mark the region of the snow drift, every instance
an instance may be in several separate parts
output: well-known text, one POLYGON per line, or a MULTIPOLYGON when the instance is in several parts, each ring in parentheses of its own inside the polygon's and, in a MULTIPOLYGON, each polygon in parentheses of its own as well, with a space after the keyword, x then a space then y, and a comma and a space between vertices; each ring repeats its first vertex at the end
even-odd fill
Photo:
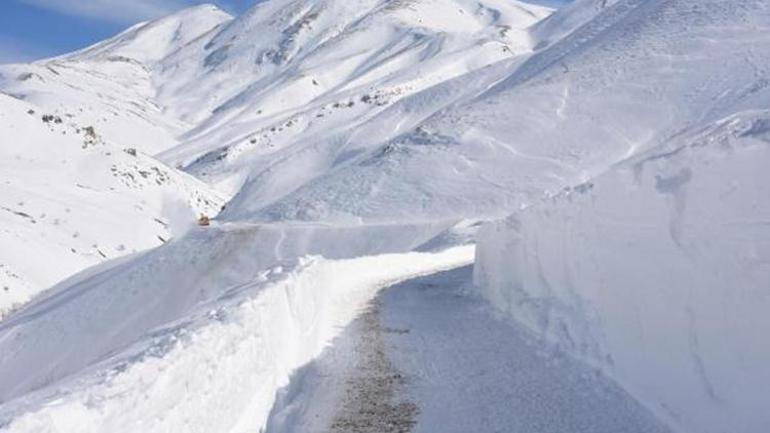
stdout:
POLYGON ((474 279, 480 294, 508 315, 528 326, 532 331, 603 370, 681 432, 762 432, 770 430, 770 416, 763 406, 770 396, 770 352, 766 343, 770 320, 770 190, 766 168, 770 162, 770 113, 750 111, 733 115, 690 136, 629 160, 596 179, 563 192, 555 197, 481 230, 474 279))

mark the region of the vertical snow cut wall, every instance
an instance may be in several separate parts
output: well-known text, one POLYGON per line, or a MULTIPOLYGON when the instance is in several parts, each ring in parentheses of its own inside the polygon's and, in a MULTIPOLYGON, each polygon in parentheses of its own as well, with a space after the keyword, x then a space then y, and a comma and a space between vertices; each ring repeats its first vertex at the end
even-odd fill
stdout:
POLYGON ((564 350, 592 364, 611 377, 670 424, 675 430, 685 432, 770 432, 770 343, 770 173, 770 115, 767 111, 741 113, 699 131, 688 139, 620 164, 594 180, 482 229, 477 250, 475 284, 481 295, 505 313, 564 350))

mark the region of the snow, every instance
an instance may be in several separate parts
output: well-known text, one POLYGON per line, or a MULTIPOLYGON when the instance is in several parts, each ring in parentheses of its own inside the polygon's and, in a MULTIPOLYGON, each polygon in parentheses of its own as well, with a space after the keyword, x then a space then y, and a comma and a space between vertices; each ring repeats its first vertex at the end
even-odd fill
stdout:
MULTIPOLYGON (((318 98, 356 87, 407 84, 414 79, 425 81, 409 73, 410 69, 427 67, 463 50, 465 58, 478 58, 480 52, 488 59, 485 63, 509 56, 501 49, 505 43, 517 50, 526 50, 523 29, 548 12, 549 8, 497 0, 486 0, 480 3, 466 0, 429 0, 417 2, 384 2, 377 0, 333 0, 313 1, 293 0, 288 2, 263 2, 233 21, 204 44, 195 45, 169 58, 166 63, 183 67, 169 69, 176 79, 165 79, 161 97, 170 105, 175 105, 180 117, 204 123, 199 129, 204 130, 237 116, 242 121, 253 120, 258 109, 265 115, 276 114, 284 110, 297 109, 318 98), (188 104, 170 104, 176 99, 192 92, 188 104), (494 25, 511 27, 510 35, 500 35, 494 25), (496 51, 479 50, 479 45, 495 45, 496 51), (447 22, 461 21, 449 28, 447 22), (251 34, 260 34, 256 41, 251 34)), ((443 77, 438 72, 432 79, 443 77)))
POLYGON ((120 57, 138 62, 149 67, 162 60, 233 19, 234 18, 214 5, 206 4, 198 6, 191 7, 157 20, 138 24, 112 38, 85 49, 62 57, 67 60, 90 61, 120 57))
POLYGON ((532 197, 510 218, 482 230, 476 271, 478 292, 505 313, 526 325, 535 333, 601 369, 678 431, 765 431, 770 423, 759 402, 766 400, 768 352, 759 348, 769 325, 765 317, 768 284, 765 176, 760 168, 767 158, 766 109, 770 100, 766 83, 768 53, 762 40, 768 32, 753 32, 768 25, 768 9, 759 2, 642 2, 618 1, 574 32, 532 57, 516 74, 496 86, 496 106, 526 87, 537 94, 537 107, 554 112, 545 125, 528 114, 521 121, 554 131, 538 137, 520 123, 491 122, 498 137, 517 136, 516 152, 528 156, 548 156, 555 163, 572 161, 579 170, 567 177, 558 169, 560 187, 540 188, 540 197, 532 197), (611 37, 599 45, 585 43, 604 33, 611 37), (574 154, 566 160, 560 152, 567 149, 574 154))
POLYGON ((174 117, 158 101, 156 70, 164 68, 160 61, 205 36, 233 18, 209 4, 183 10, 173 15, 152 22, 139 24, 108 40, 74 53, 29 64, 0 65, 0 87, 7 93, 38 106, 47 113, 70 117, 79 123, 97 127, 108 140, 124 147, 136 148, 152 155, 178 144, 177 137, 193 125, 174 117))
MULTIPOLYGON (((402 100, 445 81, 532 50, 526 28, 550 12, 548 8, 505 1, 474 2, 451 0, 411 2, 351 1, 326 1, 313 2, 295 1, 287 3, 264 2, 237 19, 208 42, 182 51, 168 59, 174 78, 163 78, 161 100, 182 118, 196 120, 197 126, 186 134, 184 144, 163 153, 162 158, 234 193, 248 177, 261 180, 248 183, 253 189, 286 171, 276 166, 293 155, 307 154, 308 147, 320 148, 323 156, 313 157, 313 170, 292 170, 292 184, 268 195, 248 193, 248 202, 274 200, 334 166, 334 155, 355 129, 402 100), (447 23, 459 20, 468 25, 446 29, 447 23), (255 42, 249 35, 257 33, 264 36, 255 42), (208 64, 198 64, 202 57, 210 58, 208 64)), ((445 105, 442 98, 431 101, 421 99, 431 114, 445 105)), ((392 131, 378 123, 377 135, 367 139, 388 139, 392 131)))
POLYGON ((759 432, 770 428, 770 416, 762 409, 770 383, 767 367, 770 353, 763 348, 770 322, 766 313, 770 305, 770 210, 765 168, 770 161, 769 112, 742 112, 621 164, 605 174, 481 230, 476 262, 477 293, 543 338, 558 344, 562 349, 597 366, 679 431, 718 432, 728 431, 759 432))
MULTIPOLYGON (((0 425, 7 432, 58 431, 74 428, 81 432, 162 431, 241 432, 258 430, 266 421, 278 388, 285 385, 291 372, 317 355, 383 286, 414 276, 471 263, 474 247, 460 247, 440 253, 412 253, 383 255, 344 260, 304 258, 288 271, 278 267, 252 277, 247 272, 235 277, 236 268, 218 270, 209 268, 205 278, 219 279, 222 289, 206 298, 191 299, 187 310, 180 314, 180 293, 186 291, 191 298, 202 294, 179 282, 163 294, 155 287, 144 289, 145 295, 113 287, 98 274, 66 288, 3 323, 0 329, 3 405, 0 409, 0 425), (85 347, 72 340, 87 337, 103 354, 73 377, 56 380, 68 363, 82 361, 85 347), (131 308, 131 304, 116 299, 106 304, 98 295, 99 291, 114 297, 144 297, 147 308, 133 312, 139 316, 106 314, 104 309, 131 308), (99 341, 93 332, 106 326, 116 330, 135 330, 138 324, 145 324, 133 340, 121 339, 119 334, 105 335, 99 341), (29 362, 41 363, 51 369, 29 377, 29 362), (29 395, 29 382, 41 378, 36 386, 52 385, 29 395), (92 332, 73 332, 81 322, 92 332), (164 325, 155 329, 145 321, 154 319, 164 325), (51 326, 62 331, 53 342, 51 326), (112 322, 115 317, 125 317, 121 327, 112 322)), ((157 284, 157 278, 150 272, 140 273, 149 285, 157 284)), ((168 260, 178 257, 178 251, 168 251, 168 260)), ((172 274, 178 268, 172 265, 167 268, 172 274)), ((127 276, 126 282, 142 276, 127 276)))
POLYGON ((167 225, 167 214, 171 202, 191 215, 202 213, 215 215, 223 203, 221 195, 191 176, 177 171, 140 152, 129 153, 126 149, 105 140, 98 125, 90 133, 87 125, 65 115, 50 115, 54 120, 42 121, 47 112, 35 106, 0 93, 0 135, 3 139, 0 148, 0 246, 0 318, 16 306, 26 302, 43 290, 85 268, 107 260, 156 246, 171 238, 167 225))
POLYGON ((430 430, 548 426, 548 431, 581 427, 610 430, 623 421, 656 432, 651 413, 677 431, 760 433, 770 428, 762 407, 770 387, 763 336, 770 327, 766 318, 769 245, 766 166, 770 99, 770 11, 765 0, 530 0, 267 0, 235 18, 207 4, 133 27, 113 38, 71 54, 28 64, 0 66, 0 387, 0 431, 247 431, 294 428, 310 413, 321 414, 317 422, 354 422, 368 406, 391 414, 394 425, 430 430), (466 284, 468 268, 422 280, 414 277, 468 264, 480 224, 499 219, 481 230, 473 289, 466 284), (375 371, 348 370, 323 354, 361 352, 375 371), (413 381, 367 389, 401 371, 413 381), (330 369, 328 382, 312 375, 315 365, 330 369), (546 416, 547 409, 559 406, 568 422, 546 416), (413 329, 413 335, 384 332, 381 326, 413 329), (209 227, 195 225, 200 213, 213 217, 209 227), (328 387, 337 400, 314 402, 328 387), (499 406, 511 400, 521 403, 518 413, 499 406), (377 290, 409 278, 380 298, 377 290))
POLYGON ((558 11, 535 24, 530 30, 538 48, 542 48, 556 42, 560 39, 568 35, 583 25, 588 23, 605 9, 615 4, 619 0, 575 0, 564 5, 558 11))
POLYGON ((767 3, 753 0, 727 2, 622 0, 612 5, 581 27, 538 52, 498 62, 495 67, 479 69, 412 96, 424 104, 433 104, 433 113, 391 136, 374 135, 375 118, 359 134, 316 137, 285 161, 280 159, 257 176, 252 175, 235 196, 222 218, 270 220, 345 220, 382 221, 410 218, 497 217, 604 172, 609 166, 665 142, 687 128, 719 120, 740 110, 765 109, 770 102, 765 64, 770 61, 767 3), (266 190, 264 186, 284 181, 288 163, 296 161, 311 176, 279 191, 266 190), (449 101, 434 96, 441 92, 454 92, 449 101))
POLYGON ((490 307, 480 300, 469 298, 465 292, 471 285, 472 266, 408 280, 384 289, 370 305, 369 309, 346 328, 320 356, 293 374, 290 384, 281 390, 266 431, 278 433, 327 431, 334 432, 372 432, 387 433, 407 430, 418 433, 439 432, 498 431, 567 433, 632 431, 637 432, 664 432, 668 430, 627 394, 604 377, 555 349, 536 342, 527 331, 514 323, 496 318, 490 307))

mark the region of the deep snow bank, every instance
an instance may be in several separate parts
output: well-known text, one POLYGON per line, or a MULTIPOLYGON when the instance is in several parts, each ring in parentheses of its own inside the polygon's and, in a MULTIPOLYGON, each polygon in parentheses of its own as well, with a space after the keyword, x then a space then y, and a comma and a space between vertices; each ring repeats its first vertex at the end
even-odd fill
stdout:
POLYGON ((770 184, 766 169, 770 161, 770 115, 766 112, 749 112, 729 118, 679 142, 624 163, 597 179, 480 230, 474 280, 482 296, 541 336, 599 367, 681 432, 770 432, 770 415, 765 407, 770 395, 770 348, 767 344, 770 323, 770 184))
MULTIPOLYGON (((160 293, 155 300, 140 295, 145 290, 141 281, 133 280, 135 302, 121 307, 135 310, 144 322, 131 324, 132 316, 123 314, 119 323, 95 323, 90 309, 96 310, 94 316, 98 318, 113 306, 72 300, 89 294, 70 290, 70 300, 61 296, 49 303, 46 318, 41 318, 35 309, 12 320, 0 331, 0 343, 16 340, 17 331, 25 334, 22 341, 28 343, 51 334, 50 330, 29 328, 29 323, 62 319, 55 311, 62 304, 79 304, 82 309, 59 334, 67 341, 54 353, 41 353, 48 365, 65 365, 71 352, 90 353, 92 344, 104 348, 106 336, 117 351, 103 355, 101 361, 81 366, 78 372, 33 393, 23 395, 0 406, 0 432, 161 432, 176 431, 213 433, 257 431, 264 425, 278 389, 287 384, 292 371, 311 360, 353 319, 380 288, 411 277, 468 264, 473 258, 473 247, 458 247, 441 253, 412 253, 384 255, 337 261, 319 258, 302 259, 290 272, 277 268, 262 272, 239 285, 232 285, 207 301, 195 304, 182 314, 157 305, 167 303, 168 297, 160 293), (72 345, 71 329, 80 330, 77 322, 91 323, 91 339, 72 345), (145 331, 124 349, 119 346, 126 341, 124 333, 129 325, 145 331), (157 320, 157 314, 180 318, 147 331, 147 321, 157 320)), ((12 376, 31 372, 30 366, 19 365, 17 371, 12 371, 14 352, 9 355, 4 346, 0 360, 1 378, 13 381, 12 376)), ((193 293, 177 300, 182 306, 203 293, 185 287, 193 293)), ((224 288, 223 281, 234 276, 218 274, 219 282, 207 281, 213 287, 224 288)), ((117 292, 113 305, 130 301, 117 292)), ((80 292, 95 291, 93 287, 80 283, 80 292)), ((123 272, 128 288, 132 277, 123 272)), ((189 283, 181 274, 179 286, 189 283)))
POLYGON ((452 225, 452 221, 420 224, 343 226, 303 225, 229 225, 190 232, 187 236, 132 259, 98 269, 93 269, 64 282, 37 301, 0 324, 0 404, 92 367, 102 359, 120 351, 143 338, 154 329, 187 317, 203 304, 215 303, 232 292, 261 278, 264 272, 278 266, 293 266, 301 255, 320 255, 331 260, 414 250, 452 225))

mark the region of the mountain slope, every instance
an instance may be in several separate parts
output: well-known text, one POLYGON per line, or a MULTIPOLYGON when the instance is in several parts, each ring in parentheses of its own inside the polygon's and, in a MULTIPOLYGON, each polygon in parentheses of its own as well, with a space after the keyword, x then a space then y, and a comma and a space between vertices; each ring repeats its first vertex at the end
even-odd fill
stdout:
MULTIPOLYGON (((183 145, 162 154, 162 158, 234 193, 248 176, 260 176, 260 172, 310 144, 323 140, 341 141, 355 128, 402 100, 449 79, 530 50, 529 37, 523 30, 551 11, 546 8, 505 1, 486 1, 481 3, 453 0, 435 0, 415 2, 346 2, 325 0, 312 2, 294 1, 285 6, 266 1, 234 21, 208 43, 199 45, 169 58, 170 71, 185 70, 189 76, 181 80, 173 79, 164 91, 166 105, 200 112, 180 113, 183 118, 205 119, 186 135, 183 145), (250 34, 264 35, 255 43, 250 34)), ((305 179, 299 178, 286 188, 295 187, 305 179)), ((434 111, 442 106, 438 100, 432 103, 434 111)))
MULTIPOLYGON (((178 184, 182 197, 171 201, 192 202, 196 213, 216 214, 222 202, 218 194, 148 157, 172 146, 161 158, 217 185, 229 195, 248 177, 285 160, 312 137, 336 137, 369 120, 403 98, 455 76, 529 49, 528 37, 523 29, 549 13, 549 8, 492 0, 481 5, 464 0, 429 0, 418 2, 365 1, 354 3, 326 0, 310 2, 296 1, 285 7, 277 2, 264 2, 237 20, 210 5, 191 8, 152 22, 139 24, 106 41, 71 54, 26 65, 0 65, 0 88, 10 96, 1 100, 8 121, 2 125, 24 141, 3 149, 11 155, 36 162, 4 173, 7 182, 25 190, 6 189, 0 197, 6 204, 8 216, 32 213, 16 209, 24 196, 39 195, 35 211, 40 214, 79 213, 66 221, 73 226, 54 230, 57 236, 44 239, 35 227, 20 226, 6 232, 22 250, 45 250, 56 265, 44 273, 6 248, 3 309, 9 308, 76 271, 107 258, 153 246, 170 237, 165 224, 175 209, 163 209, 164 186, 156 193, 140 187, 134 195, 120 193, 111 176, 97 179, 100 168, 112 168, 132 185, 157 175, 178 184), (87 139, 111 148, 97 157, 93 146, 76 147, 88 127, 93 137, 87 139), (49 147, 63 152, 69 166, 53 161, 55 152, 45 155, 49 147), (107 225, 115 221, 123 234, 105 236, 107 225), (38 181, 26 174, 36 164, 43 168, 38 181), (98 219, 82 215, 94 208, 101 210, 98 219), (253 33, 268 34, 255 45, 253 33), (142 208, 141 212, 127 212, 122 206, 142 208), (83 160, 95 168, 82 173, 83 160), (56 193, 47 192, 56 179, 56 193), (461 18, 462 27, 448 24, 461 18), (101 193, 106 190, 116 193, 109 197, 101 193), (51 119, 38 124, 44 114, 51 119), (99 194, 85 194, 88 187, 99 194), (36 114, 18 116, 29 110, 36 114)), ((275 194, 265 194, 259 201, 268 203, 308 180, 299 175, 289 184, 275 188, 275 194)), ((424 118, 452 98, 439 98, 422 108, 424 118)), ((390 113, 390 123, 403 122, 390 113)), ((378 123, 381 136, 391 136, 378 123)))
POLYGON ((49 114, 28 103, 0 93, 0 136, 4 137, 0 152, 0 245, 0 317, 15 305, 26 302, 40 291, 85 268, 109 259, 159 245, 172 236, 177 224, 191 224, 197 213, 216 214, 223 203, 221 196, 199 181, 131 148, 117 146, 104 138, 99 127, 80 124, 72 117, 49 114))
POLYGON ((455 214, 491 215, 506 209, 510 210, 598 174, 609 165, 657 145, 690 128, 696 128, 740 110, 766 107, 770 101, 768 89, 770 50, 767 40, 768 12, 765 2, 753 0, 726 2, 624 0, 605 9, 590 22, 511 69, 508 76, 495 85, 498 76, 493 73, 486 90, 472 100, 435 115, 410 132, 383 144, 364 136, 354 145, 371 149, 349 159, 344 145, 332 151, 338 165, 266 209, 256 197, 271 175, 252 178, 230 204, 226 218, 291 219, 317 219, 362 218, 366 220, 445 217, 455 214))
POLYGON ((185 10, 154 22, 140 24, 104 42, 75 53, 26 65, 0 65, 0 129, 4 169, 0 173, 4 187, 0 193, 3 248, 0 252, 0 315, 29 300, 40 291, 85 268, 109 259, 159 245, 171 237, 178 219, 187 225, 200 213, 215 215, 223 204, 222 196, 201 182, 154 159, 149 156, 178 143, 177 136, 191 126, 171 116, 156 101, 157 92, 153 70, 157 62, 203 36, 232 18, 210 5, 185 10))
POLYGON ((234 18, 214 5, 206 4, 185 9, 154 21, 140 23, 107 40, 84 49, 61 57, 60 60, 69 61, 96 61, 119 57, 126 61, 136 61, 150 69, 157 63, 201 38, 213 32, 234 18))
MULTIPOLYGON (((263 2, 230 23, 203 45, 196 45, 167 59, 164 63, 177 80, 165 80, 164 94, 171 105, 182 111, 181 117, 201 120, 214 113, 208 124, 217 124, 239 112, 260 108, 263 116, 302 106, 324 94, 382 81, 392 75, 403 75, 408 67, 417 68, 416 63, 453 55, 454 63, 476 63, 480 66, 515 52, 527 51, 528 42, 522 30, 547 14, 549 9, 513 1, 487 0, 480 2, 465 0, 384 1, 380 0, 293 0, 289 2, 263 2), (191 93, 199 98, 193 103, 184 105, 174 104, 173 99, 177 93, 191 93), (178 69, 189 75, 178 80, 178 69), (253 34, 259 34, 260 38, 254 41, 253 34), (467 52, 474 46, 476 52, 467 52)), ((428 62, 420 67, 434 69, 428 78, 442 80, 442 73, 428 62)))
POLYGON ((231 19, 229 15, 211 5, 189 8, 157 21, 139 24, 108 40, 72 54, 22 65, 0 65, 0 89, 40 107, 49 113, 61 116, 67 115, 79 123, 97 126, 107 139, 120 145, 135 147, 152 155, 178 144, 177 137, 192 126, 170 115, 157 100, 158 91, 155 73, 159 61, 211 32, 231 19))

